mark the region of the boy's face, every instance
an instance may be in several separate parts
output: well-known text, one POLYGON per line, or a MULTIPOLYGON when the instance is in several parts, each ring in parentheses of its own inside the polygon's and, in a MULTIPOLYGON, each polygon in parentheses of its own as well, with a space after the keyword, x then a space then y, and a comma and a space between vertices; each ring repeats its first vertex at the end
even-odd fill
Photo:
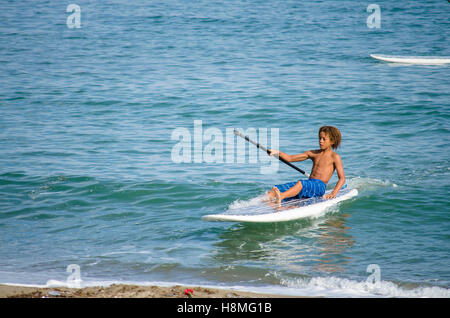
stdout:
POLYGON ((330 148, 331 148, 332 144, 332 143, 329 136, 325 132, 321 132, 319 135, 319 141, 320 149, 323 150, 330 148))

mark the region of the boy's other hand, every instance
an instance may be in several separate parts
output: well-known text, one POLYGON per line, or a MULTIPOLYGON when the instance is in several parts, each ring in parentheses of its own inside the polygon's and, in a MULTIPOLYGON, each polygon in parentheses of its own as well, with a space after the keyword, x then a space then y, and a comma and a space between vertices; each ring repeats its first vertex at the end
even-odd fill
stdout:
POLYGON ((329 194, 327 194, 322 197, 325 199, 332 199, 336 197, 337 196, 331 193, 329 194))

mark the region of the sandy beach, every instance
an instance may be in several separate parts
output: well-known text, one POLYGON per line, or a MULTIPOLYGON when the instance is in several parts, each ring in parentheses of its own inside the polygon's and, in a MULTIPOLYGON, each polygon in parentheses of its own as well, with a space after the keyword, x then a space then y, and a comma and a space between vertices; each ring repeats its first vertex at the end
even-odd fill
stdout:
POLYGON ((256 293, 226 289, 198 287, 194 286, 185 286, 177 285, 169 287, 153 286, 144 286, 121 284, 115 284, 105 287, 100 286, 80 288, 54 287, 50 288, 18 286, 12 285, 0 285, 0 298, 189 298, 185 294, 185 290, 189 288, 193 291, 193 298, 285 298, 290 296, 260 293, 256 293))

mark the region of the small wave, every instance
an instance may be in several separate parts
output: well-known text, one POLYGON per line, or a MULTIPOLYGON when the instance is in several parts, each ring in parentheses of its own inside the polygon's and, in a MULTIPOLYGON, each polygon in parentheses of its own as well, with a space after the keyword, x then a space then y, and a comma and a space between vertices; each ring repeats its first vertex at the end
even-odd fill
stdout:
POLYGON ((343 278, 331 277, 314 277, 310 279, 281 280, 281 284, 286 287, 295 289, 308 295, 336 297, 402 297, 425 298, 446 298, 450 297, 450 289, 435 286, 429 287, 418 287, 410 289, 405 289, 390 281, 380 281, 375 283, 363 281, 361 282, 343 278))
POLYGON ((398 185, 388 180, 383 180, 374 178, 362 177, 354 177, 356 178, 351 178, 347 179, 347 183, 350 188, 352 188, 368 190, 376 189, 382 187, 386 188, 387 187, 392 187, 397 189, 398 185))

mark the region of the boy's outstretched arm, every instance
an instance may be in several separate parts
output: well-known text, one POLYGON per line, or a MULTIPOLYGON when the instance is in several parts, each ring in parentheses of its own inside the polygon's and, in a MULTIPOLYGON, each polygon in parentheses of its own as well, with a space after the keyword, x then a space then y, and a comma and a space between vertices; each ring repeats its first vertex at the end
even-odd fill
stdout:
POLYGON ((295 162, 307 160, 309 157, 310 159, 309 152, 310 151, 307 151, 301 154, 291 155, 289 155, 278 150, 273 149, 269 149, 270 153, 270 156, 279 155, 277 156, 289 162, 295 162))
POLYGON ((343 165, 340 157, 337 153, 335 159, 334 165, 335 163, 335 167, 339 179, 335 187, 331 193, 323 196, 326 200, 327 199, 335 198, 337 194, 345 183, 345 175, 343 165))

